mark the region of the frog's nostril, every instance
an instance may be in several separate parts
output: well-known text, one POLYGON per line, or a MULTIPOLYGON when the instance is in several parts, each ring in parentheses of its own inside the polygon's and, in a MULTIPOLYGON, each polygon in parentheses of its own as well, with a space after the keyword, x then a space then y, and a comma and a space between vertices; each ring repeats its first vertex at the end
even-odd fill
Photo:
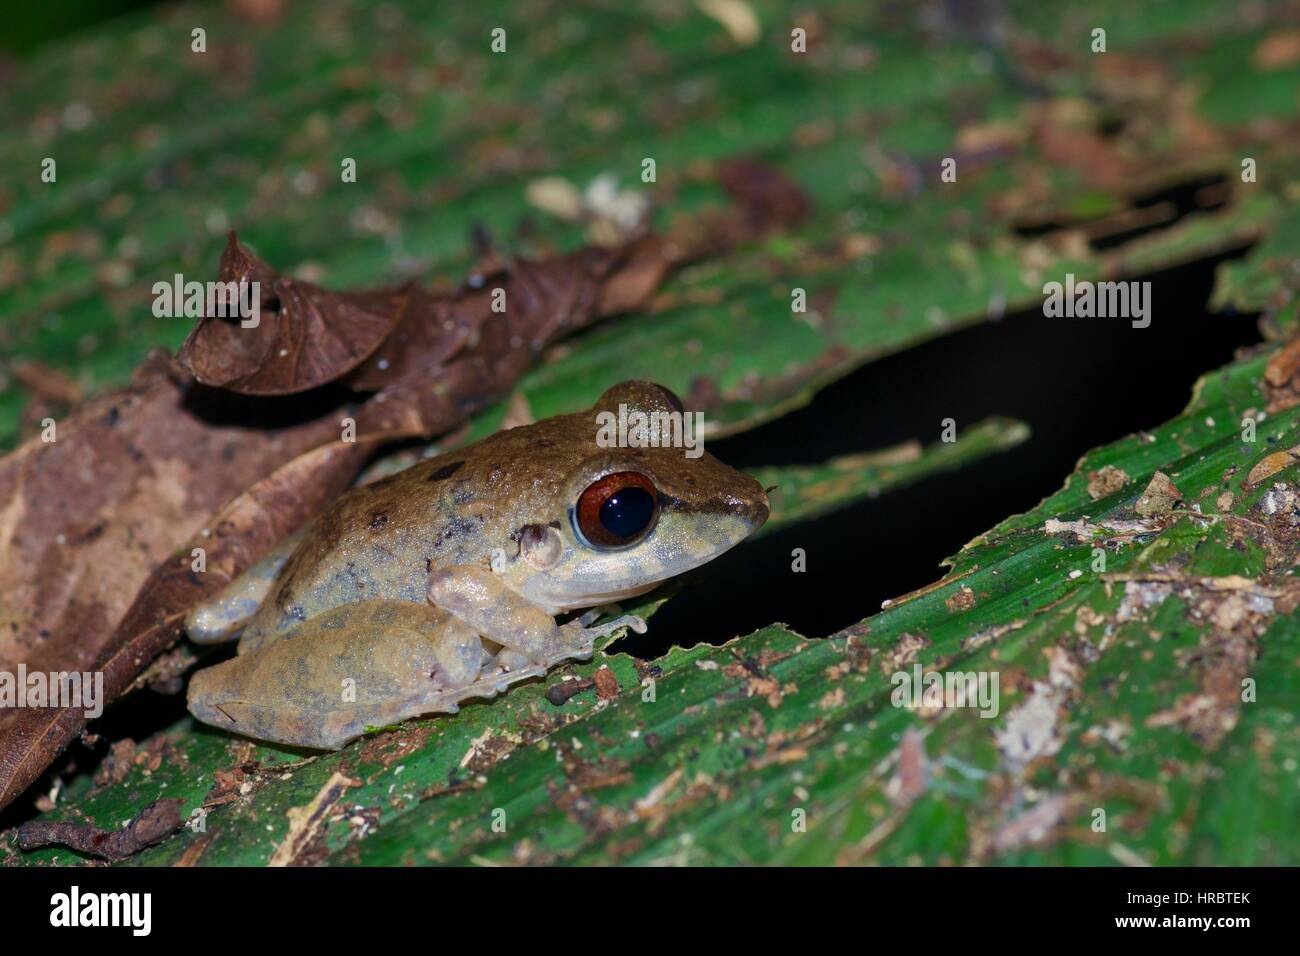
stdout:
POLYGON ((755 529, 762 526, 770 516, 770 504, 767 495, 767 490, 774 490, 776 486, 772 486, 772 489, 764 489, 762 485, 752 478, 753 491, 750 499, 751 505, 750 513, 755 529))
POLYGON ((751 531, 756 530, 764 524, 770 515, 770 506, 765 491, 757 482, 752 482, 753 486, 749 494, 736 497, 732 502, 732 511, 746 521, 750 526, 751 531))

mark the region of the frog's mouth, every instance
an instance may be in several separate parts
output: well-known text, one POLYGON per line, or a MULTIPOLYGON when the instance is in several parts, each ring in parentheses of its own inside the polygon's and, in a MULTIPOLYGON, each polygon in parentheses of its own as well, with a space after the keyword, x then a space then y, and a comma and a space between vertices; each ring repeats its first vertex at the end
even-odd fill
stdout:
POLYGON ((544 578, 533 597, 548 605, 566 610, 599 606, 643 595, 667 581, 689 572, 713 560, 743 540, 751 529, 733 516, 713 518, 711 534, 702 534, 703 525, 697 521, 686 527, 660 529, 643 547, 629 551, 598 555, 588 554, 574 569, 574 580, 565 585, 544 578))
POLYGON ((605 592, 586 594, 579 598, 572 598, 566 599, 559 606, 562 611, 569 611, 588 608, 613 603, 642 595, 657 587, 662 581, 654 581, 644 585, 605 592))

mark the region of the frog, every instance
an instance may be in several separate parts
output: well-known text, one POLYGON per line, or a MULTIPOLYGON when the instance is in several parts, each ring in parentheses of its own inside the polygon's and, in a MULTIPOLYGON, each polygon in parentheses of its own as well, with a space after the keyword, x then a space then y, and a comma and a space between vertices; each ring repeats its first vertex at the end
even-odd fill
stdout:
POLYGON ((591 660, 597 639, 647 628, 644 618, 619 613, 620 604, 713 560, 762 528, 769 515, 768 496, 759 482, 698 448, 689 456, 669 442, 602 439, 601 417, 623 411, 651 416, 684 412, 681 401, 670 389, 646 381, 627 381, 609 388, 591 408, 496 432, 473 444, 427 458, 397 473, 355 486, 185 617, 186 634, 198 645, 237 641, 234 656, 192 674, 187 691, 188 710, 198 721, 259 741, 312 750, 337 750, 368 733, 426 715, 456 713, 464 700, 492 698, 569 660, 591 660))

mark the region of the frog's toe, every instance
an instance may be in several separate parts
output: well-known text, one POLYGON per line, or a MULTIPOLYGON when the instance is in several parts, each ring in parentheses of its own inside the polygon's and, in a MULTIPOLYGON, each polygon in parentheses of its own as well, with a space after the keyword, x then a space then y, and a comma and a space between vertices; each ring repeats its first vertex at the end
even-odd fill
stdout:
POLYGON ((635 615, 623 615, 607 623, 590 627, 582 627, 580 623, 575 622, 564 627, 573 627, 589 641, 602 637, 608 636, 621 629, 627 628, 637 633, 646 633, 647 625, 644 619, 635 615))

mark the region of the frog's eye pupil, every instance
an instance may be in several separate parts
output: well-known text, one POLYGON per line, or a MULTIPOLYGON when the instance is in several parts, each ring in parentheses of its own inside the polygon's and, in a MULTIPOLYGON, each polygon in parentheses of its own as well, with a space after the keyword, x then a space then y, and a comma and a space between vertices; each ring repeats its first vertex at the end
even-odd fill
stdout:
POLYGON ((641 487, 629 486, 609 497, 600 508, 599 515, 600 522, 611 534, 625 538, 631 538, 640 533, 649 523, 654 511, 654 498, 641 487))
POLYGON ((596 548, 618 548, 632 544, 647 534, 656 522, 658 494, 653 482, 643 474, 636 472, 617 472, 605 476, 592 483, 580 496, 574 513, 575 523, 583 538, 596 548))

